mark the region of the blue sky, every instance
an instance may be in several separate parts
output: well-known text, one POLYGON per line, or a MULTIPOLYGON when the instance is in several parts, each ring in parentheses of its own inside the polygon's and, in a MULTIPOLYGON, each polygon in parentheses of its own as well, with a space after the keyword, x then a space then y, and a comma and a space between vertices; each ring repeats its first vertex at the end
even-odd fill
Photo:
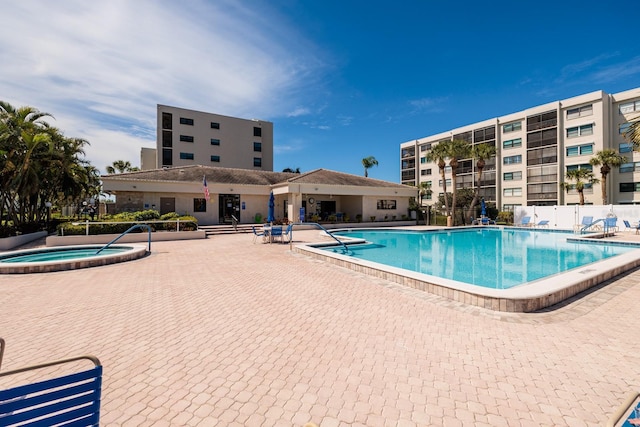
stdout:
POLYGON ((446 2, 426 1, 253 1, 229 0, 176 2, 168 0, 111 0, 107 2, 24 0, 4 3, 0 21, 4 36, 0 38, 0 99, 17 106, 28 105, 55 115, 53 123, 69 136, 88 139, 87 159, 102 171, 115 160, 127 160, 138 166, 140 147, 155 147, 156 103, 226 115, 267 120, 274 122, 274 170, 299 167, 303 172, 321 168, 363 175, 361 159, 374 155, 380 164, 369 171, 371 177, 396 182, 400 179, 399 143, 534 106, 598 90, 614 93, 640 86, 640 50, 637 34, 637 4, 631 1, 446 2))

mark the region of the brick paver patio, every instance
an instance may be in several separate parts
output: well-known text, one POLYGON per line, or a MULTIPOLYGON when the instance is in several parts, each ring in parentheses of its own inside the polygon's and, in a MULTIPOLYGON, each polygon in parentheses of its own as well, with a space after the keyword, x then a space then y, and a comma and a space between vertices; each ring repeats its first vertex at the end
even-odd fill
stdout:
MULTIPOLYGON (((98 355, 104 366, 102 426, 302 426, 311 420, 322 427, 348 426, 602 426, 627 395, 640 387, 640 272, 633 272, 557 310, 532 314, 504 314, 467 306, 290 253, 287 245, 252 244, 252 235, 214 236, 206 240, 153 243, 151 256, 132 262, 74 271, 28 275, 0 276, 0 333, 8 342, 2 370, 87 353, 98 355)), ((317 240, 317 231, 301 231, 293 236, 298 240, 317 240)))

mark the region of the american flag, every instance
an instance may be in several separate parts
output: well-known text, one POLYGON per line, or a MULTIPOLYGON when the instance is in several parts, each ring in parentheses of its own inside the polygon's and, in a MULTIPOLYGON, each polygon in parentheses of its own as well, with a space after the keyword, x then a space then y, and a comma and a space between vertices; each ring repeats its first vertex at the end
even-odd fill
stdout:
POLYGON ((203 187, 204 195, 206 200, 209 201, 210 197, 209 189, 208 189, 206 177, 207 176, 203 176, 203 187))

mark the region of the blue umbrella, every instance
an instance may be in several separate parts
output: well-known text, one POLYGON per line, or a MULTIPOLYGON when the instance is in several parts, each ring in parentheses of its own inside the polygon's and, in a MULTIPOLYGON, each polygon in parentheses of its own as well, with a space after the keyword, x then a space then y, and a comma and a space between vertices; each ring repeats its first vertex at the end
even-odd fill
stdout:
POLYGON ((486 206, 484 198, 482 198, 481 201, 481 216, 484 217, 486 216, 486 206))
POLYGON ((271 223, 275 220, 274 216, 275 200, 273 192, 270 193, 268 208, 269 207, 268 213, 267 222, 271 223))

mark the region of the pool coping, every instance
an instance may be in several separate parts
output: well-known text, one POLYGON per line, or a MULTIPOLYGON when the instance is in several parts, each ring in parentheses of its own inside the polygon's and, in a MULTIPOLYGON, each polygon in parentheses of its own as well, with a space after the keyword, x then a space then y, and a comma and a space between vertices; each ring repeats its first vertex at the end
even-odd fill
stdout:
MULTIPOLYGON (((534 312, 555 305, 614 277, 640 266, 640 245, 627 244, 638 247, 638 249, 544 278, 506 289, 492 289, 385 265, 374 262, 352 258, 341 254, 318 249, 319 246, 335 245, 335 243, 320 242, 297 245, 293 249, 314 259, 325 261, 355 271, 467 304, 501 312, 534 312)), ((608 243, 621 244, 605 240, 603 236, 591 234, 584 236, 575 236, 567 237, 573 240, 591 241, 595 238, 600 239, 593 244, 608 243)))
MULTIPOLYGON (((139 244, 118 244, 114 247, 128 247, 132 249, 123 252, 111 254, 107 254, 92 258, 82 258, 66 260, 62 260, 44 261, 36 263, 23 262, 9 263, 0 263, 0 274, 18 274, 41 273, 72 270, 105 265, 134 260, 144 257, 148 254, 147 245, 139 244)), ((0 254, 4 256, 8 255, 47 252, 52 252, 57 249, 62 251, 67 250, 92 248, 99 249, 105 245, 75 245, 71 246, 65 246, 31 249, 26 249, 7 252, 0 254)))

